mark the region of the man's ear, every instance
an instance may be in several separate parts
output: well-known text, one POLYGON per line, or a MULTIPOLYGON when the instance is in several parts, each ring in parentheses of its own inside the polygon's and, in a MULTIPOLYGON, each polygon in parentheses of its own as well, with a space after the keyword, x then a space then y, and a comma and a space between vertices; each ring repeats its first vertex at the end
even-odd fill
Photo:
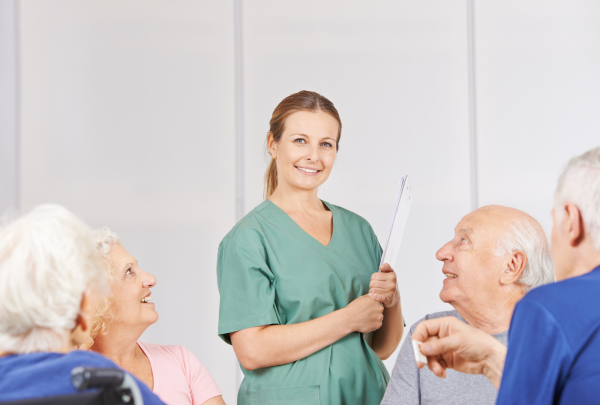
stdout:
POLYGON ((79 314, 77 315, 75 328, 71 332, 71 341, 73 346, 79 346, 86 342, 90 334, 91 326, 95 312, 97 299, 95 294, 88 290, 82 296, 79 314))
POLYGON ((500 280, 501 283, 506 285, 518 282, 521 278, 527 263, 527 257, 522 251, 516 251, 511 253, 506 264, 506 267, 503 269, 500 280))
POLYGON ((583 220, 581 213, 578 207, 574 204, 570 202, 567 202, 564 207, 566 214, 564 219, 567 223, 565 225, 570 245, 574 247, 578 246, 582 242, 585 237, 585 232, 583 220))

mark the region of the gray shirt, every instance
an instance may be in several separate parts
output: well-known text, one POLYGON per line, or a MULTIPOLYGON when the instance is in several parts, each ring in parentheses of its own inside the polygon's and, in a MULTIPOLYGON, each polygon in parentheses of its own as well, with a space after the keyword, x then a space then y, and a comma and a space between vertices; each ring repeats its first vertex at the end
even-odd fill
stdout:
MULTIPOLYGON (((381 405, 430 405, 434 404, 453 405, 474 404, 478 405, 495 404, 497 391, 490 381, 484 375, 474 375, 457 372, 453 370, 447 370, 447 378, 443 379, 436 376, 426 367, 419 370, 416 366, 411 340, 411 336, 407 336, 401 348, 394 367, 391 378, 383 399, 381 405)), ((410 328, 410 335, 414 332, 415 328, 422 320, 438 318, 453 315, 464 322, 464 320, 455 310, 430 314, 410 328)), ((503 344, 507 346, 508 330, 493 336, 503 344)))

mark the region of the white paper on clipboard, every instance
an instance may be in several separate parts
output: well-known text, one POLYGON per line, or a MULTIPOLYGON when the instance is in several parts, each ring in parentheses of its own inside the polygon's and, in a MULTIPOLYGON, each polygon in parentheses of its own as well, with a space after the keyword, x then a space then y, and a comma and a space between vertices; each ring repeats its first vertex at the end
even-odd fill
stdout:
MULTIPOLYGON (((407 176, 403 176, 400 181, 397 192, 388 229, 387 238, 383 247, 383 251, 380 266, 387 262, 395 271, 399 270, 396 267, 398 256, 412 201, 412 189, 408 181, 407 176)), ((373 332, 364 334, 365 340, 369 346, 372 346, 373 332)))
POLYGON ((407 176, 403 176, 400 181, 398 188, 394 205, 388 229, 387 239, 384 246, 380 266, 387 262, 394 270, 396 265, 401 244, 409 214, 412 201, 412 190, 407 176))

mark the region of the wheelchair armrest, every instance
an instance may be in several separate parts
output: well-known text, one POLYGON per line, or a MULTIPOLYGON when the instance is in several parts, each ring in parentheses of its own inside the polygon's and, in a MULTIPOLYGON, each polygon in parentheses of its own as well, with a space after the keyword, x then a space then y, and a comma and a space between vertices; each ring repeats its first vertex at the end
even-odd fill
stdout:
POLYGON ((133 403, 137 405, 143 405, 143 399, 139 388, 134 378, 123 370, 111 368, 102 368, 76 367, 71 372, 71 381, 74 387, 79 391, 88 388, 99 388, 104 389, 106 395, 114 395, 115 400, 119 400, 125 403, 133 403))
POLYGON ((74 388, 80 391, 90 388, 100 388, 110 386, 116 387, 121 385, 125 379, 125 374, 122 370, 113 368, 101 368, 77 367, 71 371, 71 382, 74 388))

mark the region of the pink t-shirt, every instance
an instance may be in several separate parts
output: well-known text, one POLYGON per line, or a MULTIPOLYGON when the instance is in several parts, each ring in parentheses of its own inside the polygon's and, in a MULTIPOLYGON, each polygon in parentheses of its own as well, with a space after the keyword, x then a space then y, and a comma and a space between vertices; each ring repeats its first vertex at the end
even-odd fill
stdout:
POLYGON ((166 404, 173 405, 188 404, 199 405, 216 396, 220 397, 221 393, 207 369, 196 356, 182 346, 176 345, 161 345, 138 342, 139 346, 147 356, 151 365, 154 383, 153 392, 159 396, 166 404))

